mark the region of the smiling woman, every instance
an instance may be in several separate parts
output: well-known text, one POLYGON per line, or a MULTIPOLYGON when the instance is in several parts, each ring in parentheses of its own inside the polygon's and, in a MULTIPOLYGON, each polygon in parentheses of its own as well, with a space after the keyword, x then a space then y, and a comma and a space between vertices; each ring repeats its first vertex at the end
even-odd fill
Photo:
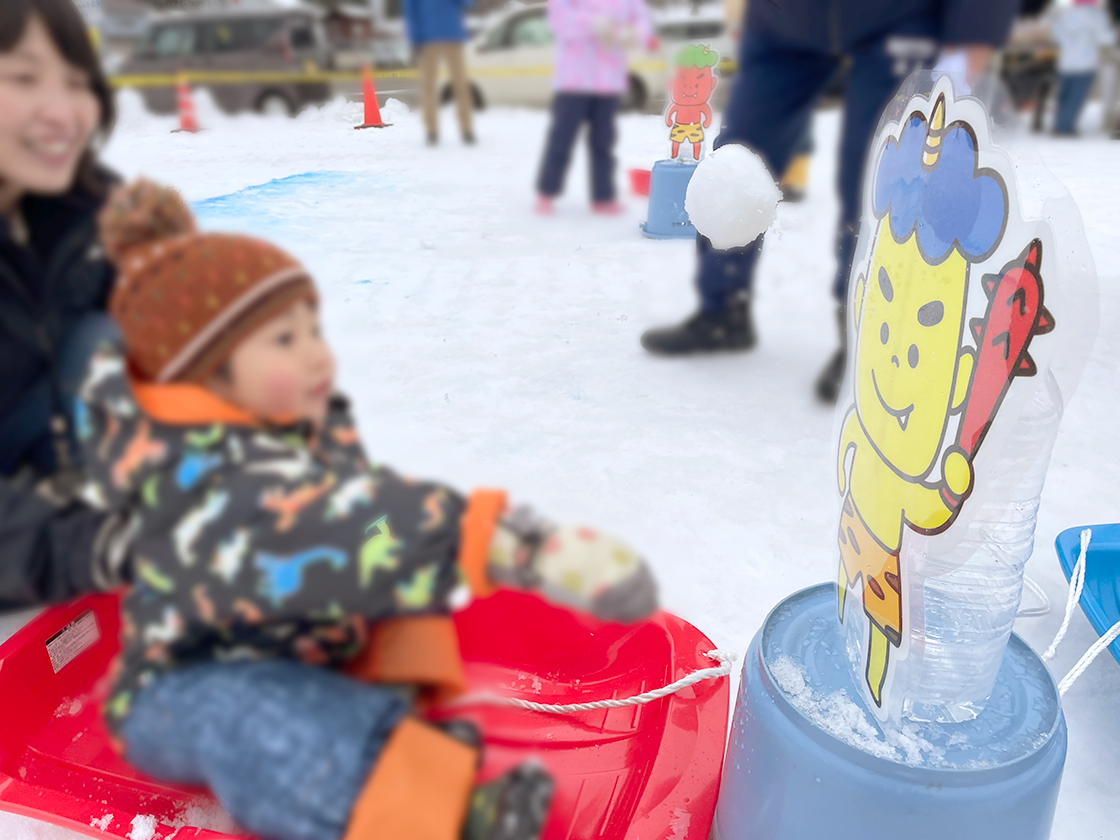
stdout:
POLYGON ((115 332, 104 310, 114 277, 97 244, 96 216, 115 178, 97 165, 95 147, 114 122, 114 102, 82 19, 71 0, 4 0, 0 5, 0 360, 0 610, 58 600, 95 587, 95 560, 121 555, 107 551, 118 524, 75 498, 81 479, 71 434, 70 409, 75 391, 94 346, 115 332))
POLYGON ((83 23, 70 0, 6 0, 0 7, 0 200, 0 213, 8 216, 23 192, 58 194, 70 191, 77 175, 82 185, 96 192, 103 192, 103 181, 95 176, 95 159, 90 143, 97 131, 108 133, 116 113, 109 87, 83 23))

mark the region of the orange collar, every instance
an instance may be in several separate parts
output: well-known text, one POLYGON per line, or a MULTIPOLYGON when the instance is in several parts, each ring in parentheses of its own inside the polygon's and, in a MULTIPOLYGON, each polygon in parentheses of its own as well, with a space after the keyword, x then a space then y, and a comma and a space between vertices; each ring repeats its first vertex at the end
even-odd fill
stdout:
POLYGON ((256 427, 262 425, 259 420, 241 409, 221 399, 201 386, 181 383, 161 384, 142 383, 133 381, 131 385, 135 397, 142 410, 155 421, 171 425, 194 425, 218 422, 256 427))

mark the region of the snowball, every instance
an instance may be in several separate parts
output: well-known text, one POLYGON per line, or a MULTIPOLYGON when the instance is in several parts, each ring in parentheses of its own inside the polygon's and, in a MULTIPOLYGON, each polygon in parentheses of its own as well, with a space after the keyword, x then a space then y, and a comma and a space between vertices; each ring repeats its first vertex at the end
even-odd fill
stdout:
POLYGON ((690 220, 700 233, 709 238, 716 249, 724 249, 746 246, 759 237, 773 222, 780 193, 765 165, 757 155, 742 145, 730 144, 714 151, 697 166, 687 189, 685 208, 690 220))

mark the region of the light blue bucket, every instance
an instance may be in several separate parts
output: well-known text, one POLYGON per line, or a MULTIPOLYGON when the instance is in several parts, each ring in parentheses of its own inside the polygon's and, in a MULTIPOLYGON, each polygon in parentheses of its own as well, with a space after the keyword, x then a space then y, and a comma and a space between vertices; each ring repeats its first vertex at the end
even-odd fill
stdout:
POLYGON ((647 221, 640 225, 645 236, 656 239, 685 238, 695 238, 696 230, 689 220, 685 207, 685 200, 688 184, 697 166, 668 160, 655 162, 651 174, 647 221))
POLYGON ((1011 637, 991 699, 977 719, 957 724, 913 723, 904 748, 884 742, 851 677, 836 614, 836 586, 828 583, 798 592, 777 606, 754 639, 745 660, 712 833, 713 840, 1044 840, 1050 835, 1067 747, 1066 727, 1054 681, 1039 658, 1017 635, 1011 637))

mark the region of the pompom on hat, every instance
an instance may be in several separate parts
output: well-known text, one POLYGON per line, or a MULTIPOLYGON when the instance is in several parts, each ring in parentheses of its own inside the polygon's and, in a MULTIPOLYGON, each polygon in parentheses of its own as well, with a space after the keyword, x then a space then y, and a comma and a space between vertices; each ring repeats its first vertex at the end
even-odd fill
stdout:
POLYGON ((317 301, 315 287, 305 268, 295 258, 273 245, 247 236, 199 232, 189 207, 176 190, 142 179, 113 193, 100 216, 101 241, 108 258, 117 266, 118 274, 109 309, 120 327, 133 374, 148 382, 201 381, 220 367, 242 338, 298 300, 317 301))

